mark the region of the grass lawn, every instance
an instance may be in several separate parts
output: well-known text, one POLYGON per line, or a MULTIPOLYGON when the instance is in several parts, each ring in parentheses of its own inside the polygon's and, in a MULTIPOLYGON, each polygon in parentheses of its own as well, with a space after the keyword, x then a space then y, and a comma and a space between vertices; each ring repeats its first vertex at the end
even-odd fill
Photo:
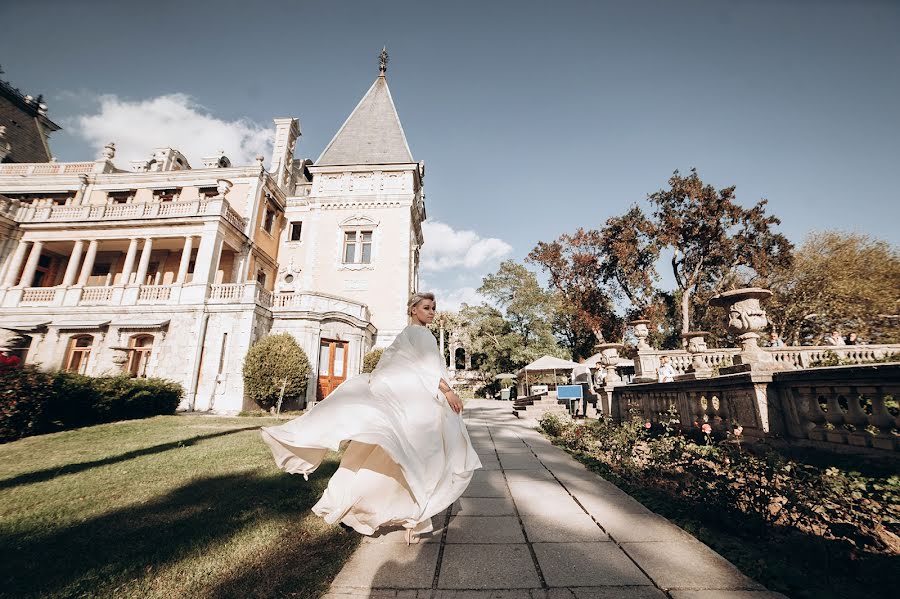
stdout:
POLYGON ((338 456, 332 453, 308 482, 277 470, 257 428, 278 422, 270 418, 222 418, 180 415, 108 424, 23 439, 0 447, 0 597, 319 597, 357 545, 361 536, 327 524, 310 512, 338 464, 338 456))

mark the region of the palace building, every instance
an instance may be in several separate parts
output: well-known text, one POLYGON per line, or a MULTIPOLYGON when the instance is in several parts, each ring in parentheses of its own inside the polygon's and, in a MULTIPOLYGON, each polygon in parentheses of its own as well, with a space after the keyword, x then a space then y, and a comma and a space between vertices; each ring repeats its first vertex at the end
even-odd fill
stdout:
POLYGON ((115 162, 115 145, 110 142, 95 161, 60 163, 51 161, 47 137, 60 128, 46 117, 46 106, 0 81, 0 349, 46 369, 65 369, 94 376, 119 372, 173 379, 186 388, 184 409, 234 411, 246 408, 241 371, 245 354, 254 341, 269 333, 290 332, 309 356, 312 372, 305 402, 321 400, 345 379, 360 372, 365 352, 388 345, 407 324, 406 301, 417 286, 424 211, 424 164, 413 159, 386 81, 383 54, 381 72, 317 160, 294 158, 295 148, 301 133, 298 118, 276 118, 271 161, 258 156, 254 165, 234 165, 221 153, 213 153, 194 166, 175 148, 158 148, 146 159, 123 166, 115 162))

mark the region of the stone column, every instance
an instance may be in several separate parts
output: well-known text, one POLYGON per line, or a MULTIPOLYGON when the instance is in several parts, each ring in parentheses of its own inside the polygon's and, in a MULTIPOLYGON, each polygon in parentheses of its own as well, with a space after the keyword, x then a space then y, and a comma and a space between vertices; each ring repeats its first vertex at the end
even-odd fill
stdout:
POLYGON ((16 284, 20 270, 29 246, 31 242, 23 240, 20 240, 16 249, 14 252, 10 262, 4 283, 4 286, 8 287, 12 287, 16 284))
POLYGON ((176 280, 175 281, 176 284, 183 284, 185 283, 190 261, 190 257, 193 247, 193 236, 187 235, 185 239, 176 280))
POLYGON ((98 242, 96 239, 90 240, 88 248, 77 283, 80 287, 86 285, 93 269, 95 259, 98 248, 98 242))
POLYGON ((19 287, 30 287, 32 283, 38 264, 43 245, 43 241, 35 241, 33 245, 27 261, 25 267, 19 287))
POLYGON ((83 252, 84 242, 83 240, 76 240, 66 268, 62 284, 64 286, 71 286, 75 281, 81 261, 81 257, 83 252))
POLYGON ((129 244, 119 284, 123 286, 129 285, 131 275, 134 269, 134 265, 137 251, 138 242, 138 238, 131 238, 129 244))
POLYGON ((135 281, 137 285, 143 285, 147 275, 152 249, 152 238, 145 238, 141 253, 140 260, 135 281))

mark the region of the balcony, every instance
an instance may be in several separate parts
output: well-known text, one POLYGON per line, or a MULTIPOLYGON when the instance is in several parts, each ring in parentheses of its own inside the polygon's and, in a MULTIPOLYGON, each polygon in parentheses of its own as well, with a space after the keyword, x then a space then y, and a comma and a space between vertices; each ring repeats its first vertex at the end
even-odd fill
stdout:
POLYGON ((246 219, 239 214, 222 198, 216 198, 178 202, 147 202, 124 204, 100 204, 73 206, 50 205, 46 206, 35 206, 0 197, 0 214, 21 223, 40 223, 108 221, 144 219, 179 218, 198 216, 220 216, 240 231, 245 231, 246 219))

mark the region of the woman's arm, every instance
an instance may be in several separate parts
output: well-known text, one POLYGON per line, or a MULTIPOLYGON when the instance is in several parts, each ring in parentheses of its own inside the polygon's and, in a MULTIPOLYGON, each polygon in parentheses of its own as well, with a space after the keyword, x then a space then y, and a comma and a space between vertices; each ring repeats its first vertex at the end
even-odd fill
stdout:
POLYGON ((458 414, 462 412, 463 408, 463 404, 461 400, 454 390, 449 385, 442 377, 439 382, 439 390, 444 394, 445 398, 452 409, 458 414))

